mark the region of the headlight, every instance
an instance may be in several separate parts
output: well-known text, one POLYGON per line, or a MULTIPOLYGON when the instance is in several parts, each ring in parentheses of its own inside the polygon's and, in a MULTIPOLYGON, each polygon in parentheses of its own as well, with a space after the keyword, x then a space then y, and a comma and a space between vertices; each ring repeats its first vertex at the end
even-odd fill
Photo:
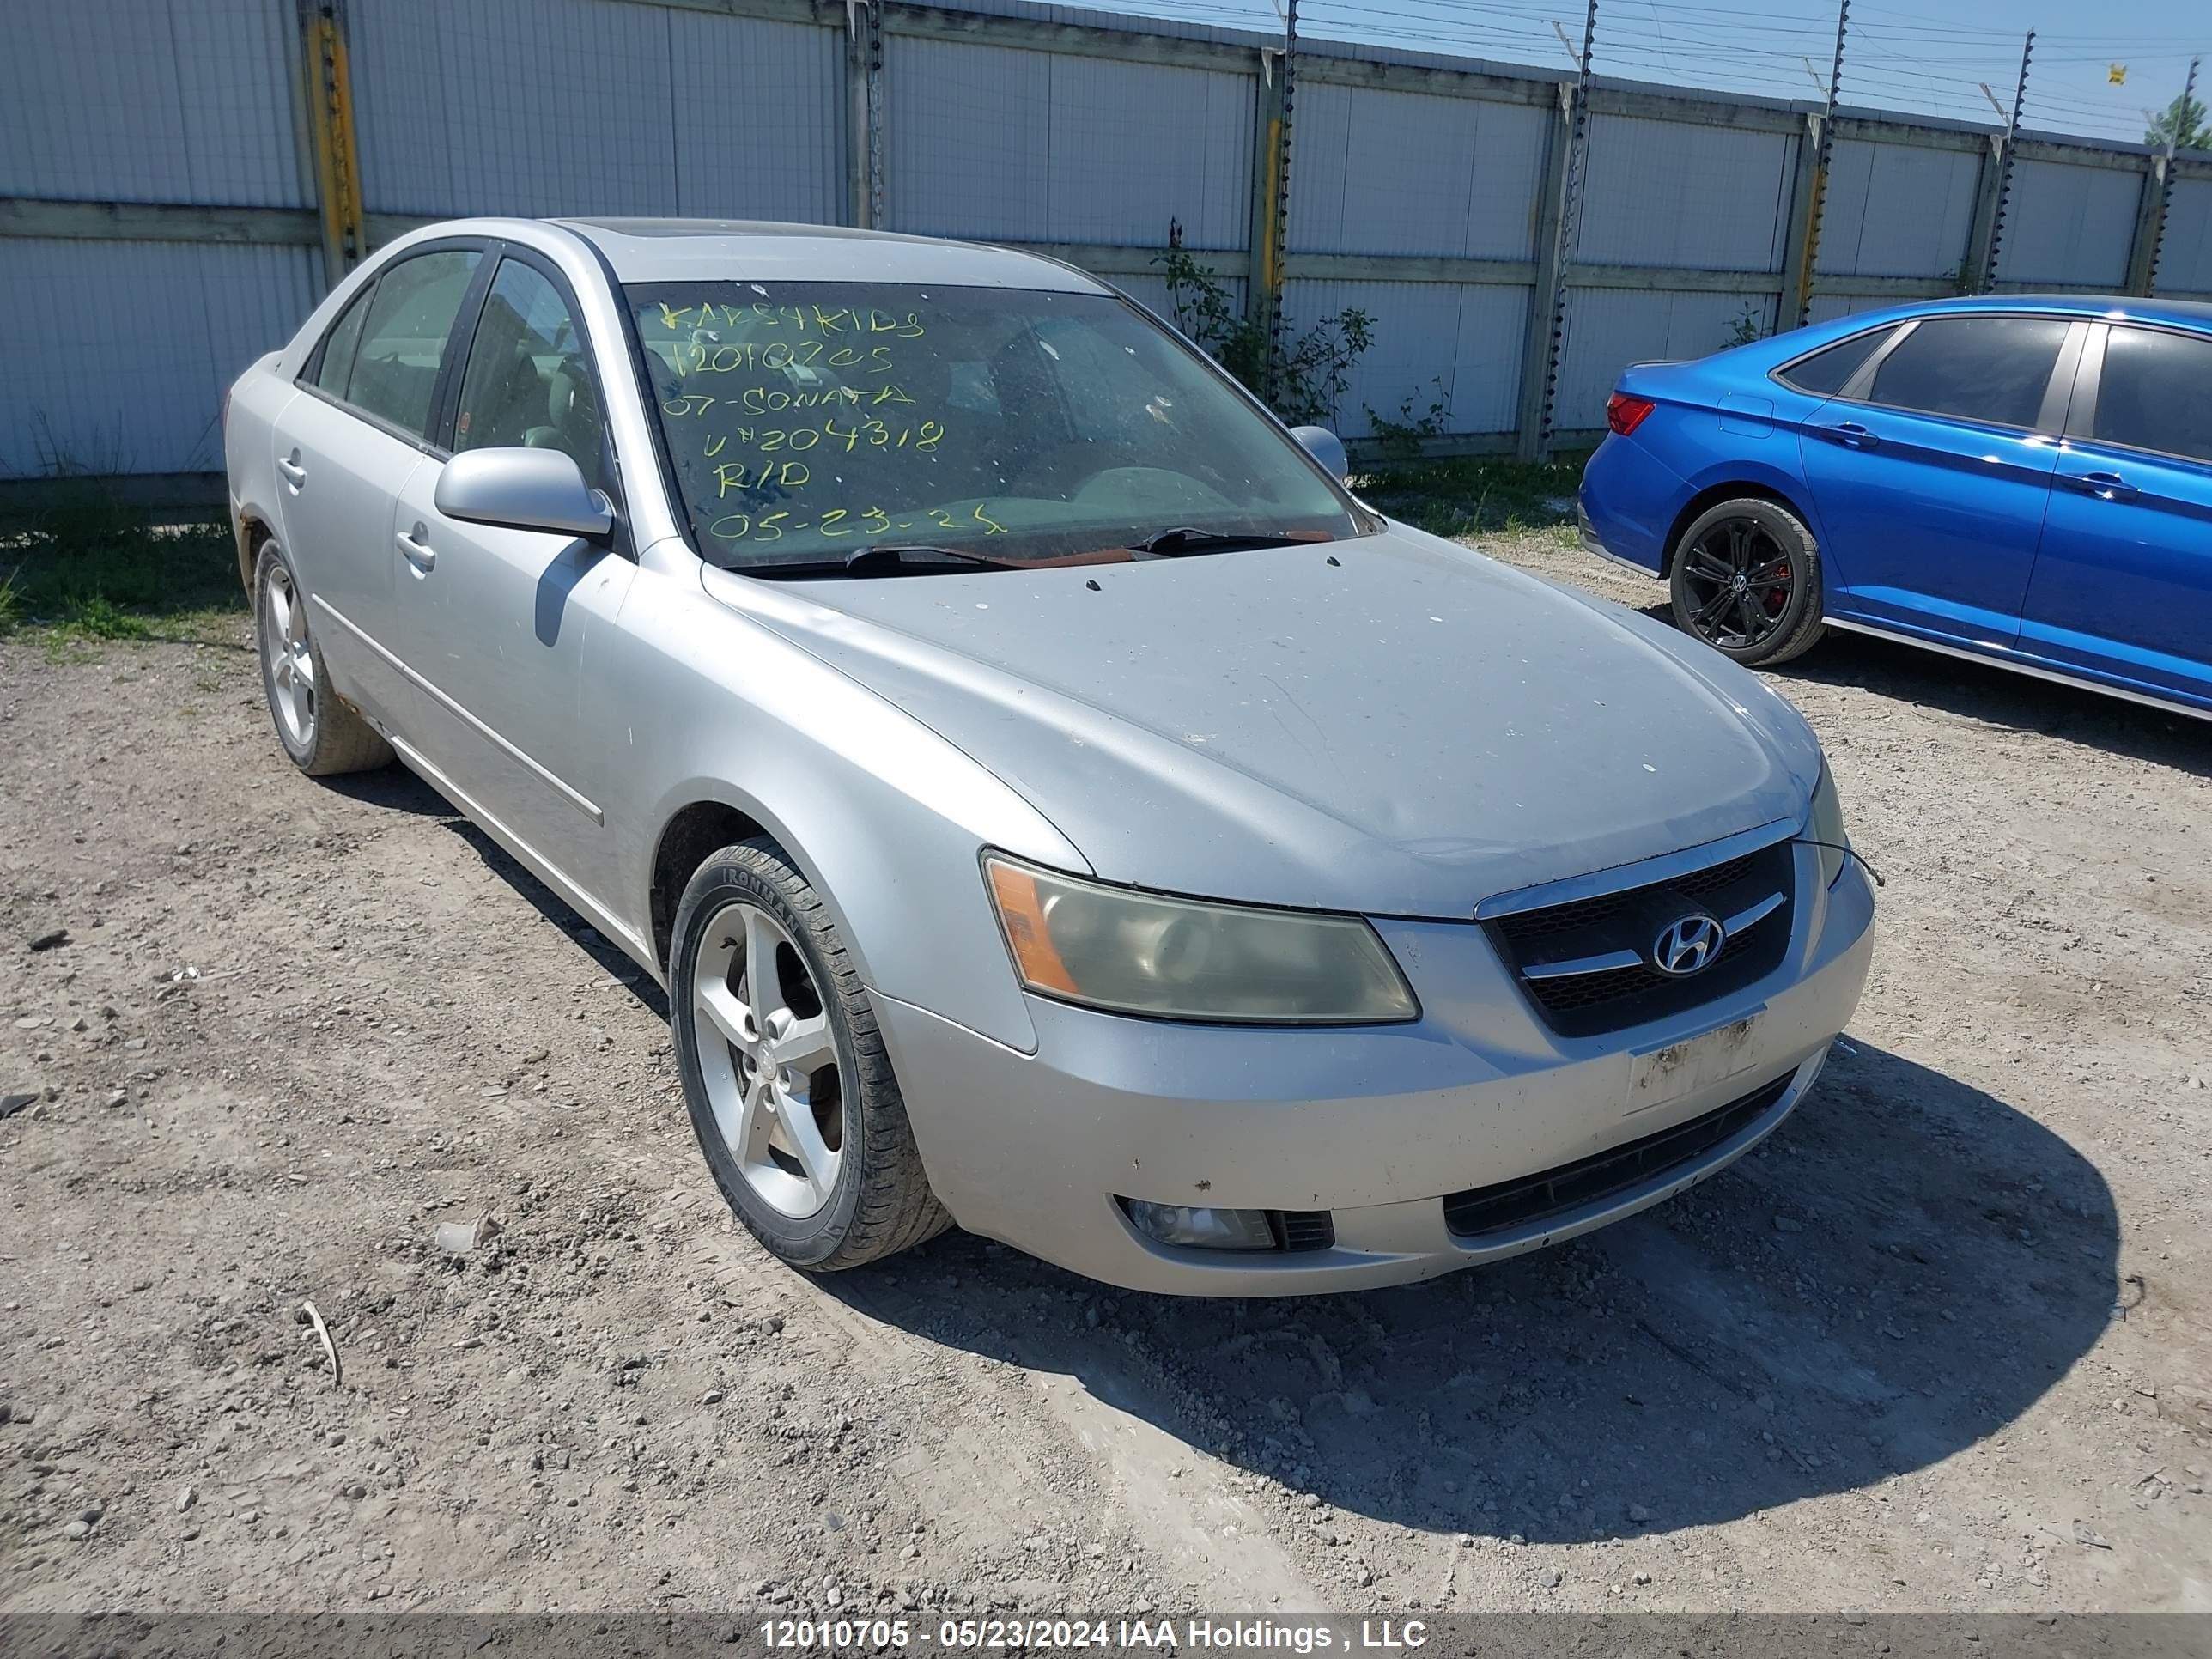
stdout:
POLYGON ((983 860, 988 885, 1021 980, 1033 991, 1086 1006, 1127 1013, 1195 1020, 1265 1023, 1341 1024, 1406 1020, 1417 1017, 1418 1005, 1390 955, 1367 921, 1356 918, 1212 905, 1109 887, 1014 862, 994 854, 983 860))
POLYGON ((1816 848, 1824 887, 1832 887, 1839 878, 1848 858, 1844 849, 1850 846, 1839 798, 1832 776, 1824 761, 1814 794, 1804 833, 1807 839, 1827 844, 1816 848))

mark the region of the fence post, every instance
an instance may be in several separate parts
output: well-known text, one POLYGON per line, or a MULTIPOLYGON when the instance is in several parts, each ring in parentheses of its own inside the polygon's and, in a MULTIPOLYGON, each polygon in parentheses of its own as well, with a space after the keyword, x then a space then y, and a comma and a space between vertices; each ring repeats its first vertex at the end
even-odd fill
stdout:
POLYGON ((2130 252, 2128 291, 2148 297, 2154 294, 2165 229, 2169 215, 2176 171, 2175 161, 2181 116, 2195 106, 2194 94, 2201 60, 2192 56, 2174 119, 2169 127, 2162 155, 2154 159, 2147 177, 2130 252))
POLYGON ((1559 99, 1539 197, 1535 245, 1538 264, 1522 360, 1516 417, 1516 459, 1528 462, 1538 459, 1548 421, 1550 387, 1547 382, 1553 321, 1559 302, 1565 252, 1559 239, 1560 222, 1575 123, 1576 86, 1564 82, 1558 86, 1559 99))
POLYGON ((884 228, 886 214, 885 70, 880 0, 847 0, 848 18, 848 83, 851 130, 848 191, 854 225, 863 228, 884 228))
POLYGON ((1808 112, 1793 167, 1790 212, 1784 242, 1782 290, 1778 305, 1776 332, 1783 332, 1808 322, 1815 274, 1819 228, 1819 204, 1825 192, 1826 118, 1820 113, 1808 112))
POLYGON ((1548 222, 1549 233, 1539 247, 1540 268, 1532 298, 1531 341, 1524 356, 1522 396, 1525 408, 1530 394, 1528 368, 1535 363, 1534 422, 1521 431, 1516 452, 1522 459, 1549 459, 1554 422, 1557 381, 1565 362, 1566 325, 1566 268, 1577 252, 1581 175, 1586 146, 1598 0, 1588 0, 1577 79, 1563 97, 1561 124, 1554 131, 1556 184, 1547 176, 1545 201, 1540 204, 1540 226, 1548 222))
POLYGON ((2151 295, 2166 213, 2170 162, 2165 155, 2149 157, 2131 237, 2124 292, 2147 297, 2151 295))
POLYGON ((1966 257, 1961 265, 1959 285, 1960 293, 1970 295, 1986 292, 1992 275, 1999 198, 2005 177, 2008 140, 2002 131, 1989 135, 1988 145, 1978 179, 1966 257))
POLYGON ((1279 49, 1262 48, 1259 53, 1256 112, 1248 231, 1249 265, 1245 315, 1273 344, 1279 334, 1283 285, 1285 215, 1281 210, 1287 182, 1284 55, 1279 49))
POLYGON ((1785 266, 1795 262, 1796 283, 1786 283, 1778 306, 1777 332, 1783 331, 1781 312, 1795 303, 1791 326, 1803 326, 1809 319, 1838 106, 1850 0, 1838 0, 1838 21, 1830 79, 1822 114, 1809 133, 1814 159, 1802 204, 1793 197, 1792 223, 1796 224, 1802 207, 1802 229, 1793 252, 1785 254, 1785 266))
POLYGON ((344 0, 297 0, 306 104, 320 222, 326 287, 337 285, 368 251, 346 37, 344 0))
POLYGON ((1971 280, 1963 284, 1966 293, 1994 292, 2006 216, 2008 207, 2014 155, 2036 31, 2030 29, 2026 33, 2014 102, 2007 124, 1993 149, 1991 162, 1980 179, 1970 247, 1971 280))

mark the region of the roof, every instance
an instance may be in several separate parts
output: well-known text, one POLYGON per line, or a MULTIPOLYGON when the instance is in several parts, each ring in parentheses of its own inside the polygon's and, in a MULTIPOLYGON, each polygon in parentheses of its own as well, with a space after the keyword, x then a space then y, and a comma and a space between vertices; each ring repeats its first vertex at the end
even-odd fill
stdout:
POLYGON ((2031 311, 2166 323, 2197 329, 2212 330, 2212 301, 2179 300, 2107 294, 2063 294, 1994 293, 1986 295, 1913 302, 1893 308, 1897 316, 1913 316, 1952 312, 2011 312, 2031 311))
POLYGON ((1106 292, 1106 284, 1060 262, 1015 250, 896 233, 817 225, 708 219, 598 218, 552 221, 597 246, 623 283, 762 280, 863 282, 1086 292, 1106 292))

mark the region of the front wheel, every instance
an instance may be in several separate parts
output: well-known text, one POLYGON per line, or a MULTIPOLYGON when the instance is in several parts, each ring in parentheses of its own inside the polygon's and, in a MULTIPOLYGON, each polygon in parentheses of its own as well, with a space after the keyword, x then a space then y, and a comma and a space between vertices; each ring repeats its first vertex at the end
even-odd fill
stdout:
POLYGON ((756 1238, 787 1262, 815 1272, 854 1267, 920 1243, 951 1224, 929 1186, 883 1042, 859 975, 818 895, 773 842, 762 838, 732 845, 712 855, 692 877, 678 908, 670 967, 672 1020, 687 1103, 703 1155, 727 1203, 756 1238))
POLYGON ((1824 632, 1819 549, 1808 526, 1789 509, 1764 498, 1747 497, 1720 502, 1688 526, 1676 547, 1669 575, 1672 607, 1677 625, 1738 662, 1751 665, 1779 664, 1799 655, 1818 642, 1824 632))

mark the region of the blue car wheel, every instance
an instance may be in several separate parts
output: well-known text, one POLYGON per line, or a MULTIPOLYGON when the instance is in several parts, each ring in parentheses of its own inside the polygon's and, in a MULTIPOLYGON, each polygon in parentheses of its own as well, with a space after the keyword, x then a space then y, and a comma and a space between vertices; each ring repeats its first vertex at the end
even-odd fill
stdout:
POLYGON ((1670 592, 1676 625, 1746 665, 1775 664, 1794 659, 1819 641, 1823 630, 1818 547, 1808 528, 1793 513, 1771 500, 1747 497, 1718 503, 1692 523, 1679 541, 1671 563, 1670 592))

